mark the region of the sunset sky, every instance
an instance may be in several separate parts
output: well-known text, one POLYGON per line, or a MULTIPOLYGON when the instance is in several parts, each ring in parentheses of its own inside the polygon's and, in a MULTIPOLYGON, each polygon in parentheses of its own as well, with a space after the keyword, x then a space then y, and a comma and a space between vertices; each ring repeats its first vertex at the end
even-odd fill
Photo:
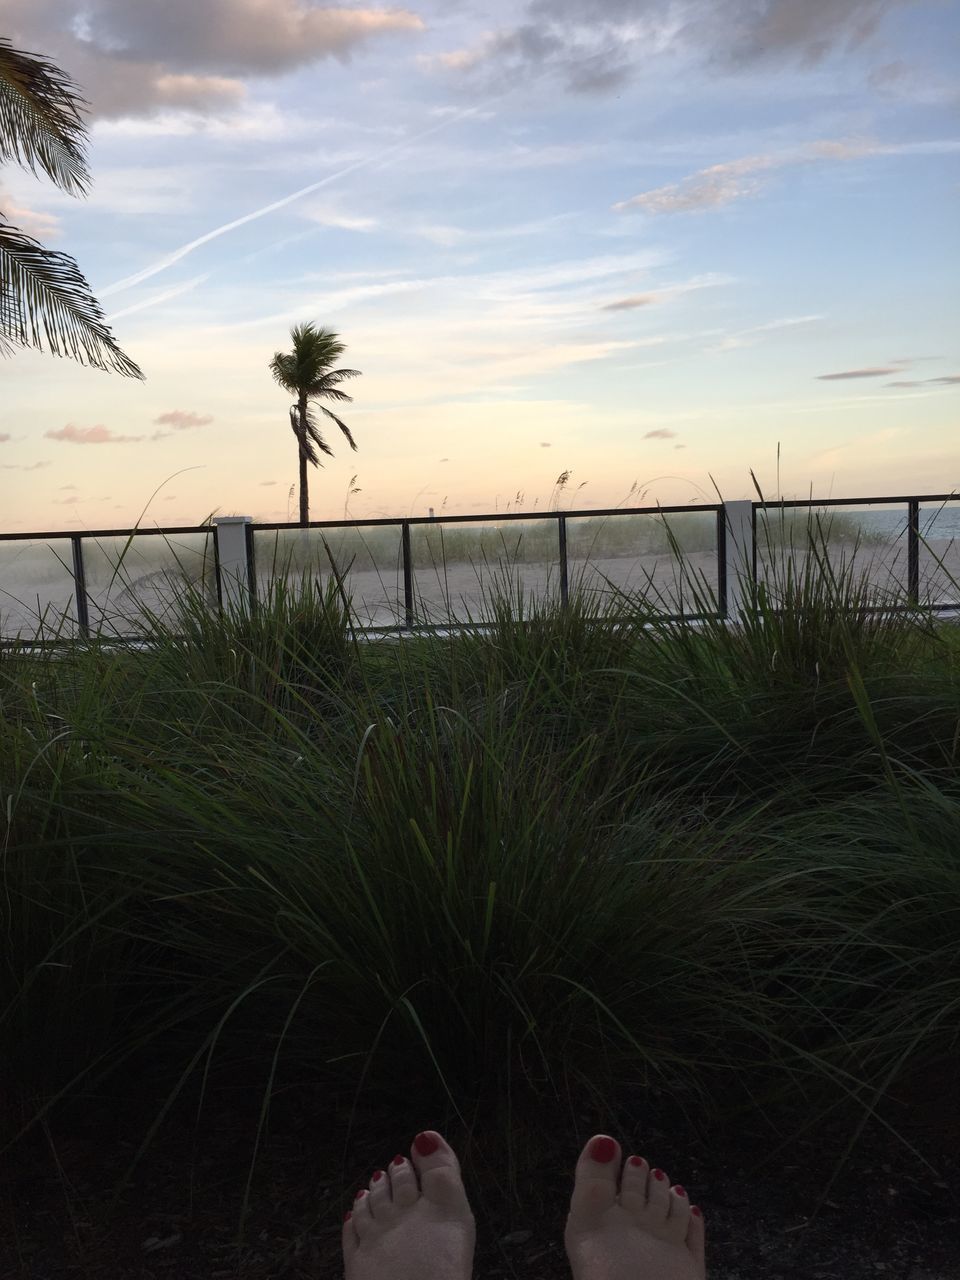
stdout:
POLYGON ((332 422, 327 437, 337 456, 309 474, 312 519, 471 512, 545 507, 559 472, 571 471, 566 503, 579 507, 653 503, 708 501, 752 496, 751 467, 769 496, 782 496, 938 493, 960 489, 960 71, 960 6, 947 0, 517 0, 410 0, 410 7, 322 7, 305 0, 0 0, 0 35, 57 61, 90 99, 91 196, 80 201, 8 163, 0 171, 0 209, 9 221, 77 259, 106 311, 119 344, 145 371, 143 384, 32 351, 0 361, 0 531, 120 527, 198 523, 213 513, 296 520, 297 455, 285 396, 267 367, 298 321, 335 328, 348 346, 343 363, 362 371, 342 412, 360 447, 354 454, 332 422))

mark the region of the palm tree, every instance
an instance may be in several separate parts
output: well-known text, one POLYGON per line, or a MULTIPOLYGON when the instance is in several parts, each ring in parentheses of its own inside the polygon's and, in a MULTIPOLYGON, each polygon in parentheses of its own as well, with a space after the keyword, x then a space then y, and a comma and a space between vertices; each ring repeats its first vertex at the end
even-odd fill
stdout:
MULTIPOLYGON (((15 347, 46 347, 55 355, 67 356, 100 369, 142 379, 142 371, 116 344, 101 308, 75 260, 64 253, 51 251, 0 216, 0 352, 7 354, 15 347)), ((91 183, 85 157, 86 127, 82 113, 87 104, 70 78, 49 60, 13 48, 9 39, 0 38, 0 161, 13 160, 36 173, 41 168, 56 185, 69 194, 84 195, 91 183)))
MULTIPOLYGON (((317 448, 331 457, 333 453, 320 432, 311 403, 323 398, 341 402, 352 402, 352 397, 339 388, 343 380, 361 375, 359 370, 331 368, 346 349, 336 333, 307 323, 293 327, 291 332, 293 350, 288 353, 277 352, 269 366, 276 382, 297 400, 290 408, 290 423, 299 445, 299 475, 300 525, 305 526, 309 519, 307 462, 320 466, 317 448)), ((357 446, 346 424, 323 404, 316 404, 321 412, 336 423, 355 451, 357 446)))

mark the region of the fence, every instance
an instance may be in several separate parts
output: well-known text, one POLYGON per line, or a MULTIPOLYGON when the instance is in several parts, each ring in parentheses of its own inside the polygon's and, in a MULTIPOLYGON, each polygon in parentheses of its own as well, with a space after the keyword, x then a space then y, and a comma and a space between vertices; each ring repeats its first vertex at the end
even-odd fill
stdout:
POLYGON ((137 606, 160 607, 171 581, 198 585, 211 607, 248 599, 253 607, 276 572, 341 574, 362 630, 380 634, 482 624, 484 589, 496 575, 522 593, 567 604, 573 589, 599 601, 616 592, 642 593, 659 601, 661 617, 692 618, 708 616, 686 605, 711 600, 711 616, 736 619, 759 582, 770 579, 776 557, 788 555, 799 569, 813 553, 812 530, 829 554, 867 574, 893 608, 923 604, 942 611, 960 608, 960 496, 953 494, 883 498, 741 501, 688 506, 311 522, 308 526, 255 523, 247 516, 218 517, 206 526, 0 535, 0 645, 21 642, 25 622, 34 627, 28 643, 47 644, 52 611, 57 639, 106 630, 115 640, 135 640, 137 606))

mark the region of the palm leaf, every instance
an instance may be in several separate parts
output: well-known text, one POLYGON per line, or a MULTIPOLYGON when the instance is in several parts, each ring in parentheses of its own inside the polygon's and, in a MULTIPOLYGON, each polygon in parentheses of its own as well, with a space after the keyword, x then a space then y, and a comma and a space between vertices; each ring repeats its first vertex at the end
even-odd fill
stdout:
POLYGON ((348 427, 331 411, 321 404, 319 407, 324 414, 335 422, 348 440, 352 449, 356 452, 357 446, 348 427))
MULTIPOLYGON (((333 451, 325 440, 317 422, 310 407, 308 406, 305 420, 306 426, 306 434, 308 441, 312 440, 328 456, 334 456, 333 451)), ((314 465, 321 465, 317 458, 314 465)))
POLYGON ((0 161, 13 160, 36 172, 39 166, 59 187, 72 194, 85 194, 90 182, 85 155, 86 130, 82 112, 87 105, 71 79, 54 64, 37 55, 16 50, 7 38, 0 38, 0 161))
POLYGON ((7 345, 45 347, 55 355, 72 357, 83 364, 143 380, 142 371, 116 344, 99 303, 74 259, 63 253, 48 250, 20 230, 0 220, 0 332, 7 345))

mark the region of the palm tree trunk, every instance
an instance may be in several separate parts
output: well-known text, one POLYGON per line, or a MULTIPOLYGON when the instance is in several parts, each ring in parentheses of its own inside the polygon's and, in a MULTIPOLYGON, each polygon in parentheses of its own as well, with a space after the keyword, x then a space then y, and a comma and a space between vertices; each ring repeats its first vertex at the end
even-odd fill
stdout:
POLYGON ((309 520, 309 505, 307 471, 308 460, 305 447, 306 443, 306 428, 307 398, 306 394, 300 394, 298 407, 299 411, 300 432, 298 438, 299 444, 299 489, 300 525, 305 527, 309 520))

